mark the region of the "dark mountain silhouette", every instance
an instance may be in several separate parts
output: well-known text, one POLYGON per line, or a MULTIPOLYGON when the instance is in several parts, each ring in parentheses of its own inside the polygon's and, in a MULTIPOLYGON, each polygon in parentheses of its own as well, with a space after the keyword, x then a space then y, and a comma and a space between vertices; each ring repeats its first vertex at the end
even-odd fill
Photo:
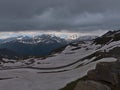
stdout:
POLYGON ((120 30, 116 30, 118 31, 109 31, 100 37, 96 38, 94 41, 95 44, 106 44, 111 42, 120 40, 120 30))

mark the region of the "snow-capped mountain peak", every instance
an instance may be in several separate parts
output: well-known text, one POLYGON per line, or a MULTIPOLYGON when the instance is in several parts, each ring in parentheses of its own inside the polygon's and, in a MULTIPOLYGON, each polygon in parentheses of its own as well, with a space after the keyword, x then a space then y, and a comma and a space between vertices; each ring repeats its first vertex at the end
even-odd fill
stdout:
POLYGON ((13 43, 13 41, 16 42, 27 44, 32 44, 45 43, 55 43, 53 42, 60 43, 65 43, 66 41, 66 40, 56 36, 49 35, 43 34, 45 35, 40 35, 32 37, 26 36, 21 36, 15 37, 4 39, 1 40, 1 43, 7 43, 12 41, 13 43))

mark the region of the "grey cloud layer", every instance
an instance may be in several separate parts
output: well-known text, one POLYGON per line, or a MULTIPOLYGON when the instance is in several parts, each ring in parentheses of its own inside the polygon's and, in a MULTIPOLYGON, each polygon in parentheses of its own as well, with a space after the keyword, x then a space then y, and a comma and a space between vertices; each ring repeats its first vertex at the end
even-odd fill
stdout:
POLYGON ((115 29, 119 28, 120 18, 120 9, 119 11, 120 5, 120 0, 0 0, 0 31, 8 31, 27 30, 62 30, 79 31, 83 30, 90 31, 88 30, 107 29, 115 29))

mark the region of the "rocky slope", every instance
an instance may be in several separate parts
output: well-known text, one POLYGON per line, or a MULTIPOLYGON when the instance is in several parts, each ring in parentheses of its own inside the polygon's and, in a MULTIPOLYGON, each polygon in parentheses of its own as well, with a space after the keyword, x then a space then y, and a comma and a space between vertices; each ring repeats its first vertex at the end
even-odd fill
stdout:
POLYGON ((101 62, 97 64, 96 69, 92 70, 88 72, 86 80, 82 81, 79 81, 75 88, 75 90, 120 90, 120 62, 113 62, 107 63, 109 62, 105 63, 107 62, 101 62))
POLYGON ((120 30, 116 30, 118 31, 109 31, 100 37, 96 38, 94 41, 95 44, 100 44, 105 45, 103 44, 108 44, 114 41, 119 41, 120 39, 120 30))
MULTIPOLYGON (((86 80, 82 81, 79 81, 75 87, 75 89, 73 90, 120 90, 120 59, 119 61, 120 53, 120 48, 118 43, 115 48, 114 45, 112 46, 113 48, 107 52, 110 55, 117 58, 118 60, 117 62, 113 62, 109 63, 103 62, 97 64, 96 69, 92 70, 88 72, 86 80)), ((120 32, 119 30, 117 31, 110 31, 105 34, 102 36, 95 39, 94 42, 96 44, 104 45, 108 45, 113 42, 117 42, 118 41, 119 43, 120 37, 120 32)))
POLYGON ((95 61, 100 59, 102 58, 109 57, 113 57, 117 59, 117 61, 113 62, 109 62, 109 63, 105 61, 103 62, 101 62, 97 64, 95 69, 94 70, 90 70, 87 74, 87 75, 84 79, 80 79, 69 84, 64 88, 60 90, 120 90, 120 59, 119 61, 120 55, 120 31, 110 31, 108 32, 100 37, 99 37, 95 39, 94 40, 92 44, 92 45, 99 46, 97 47, 96 48, 97 52, 94 53, 87 57, 89 57, 89 58, 93 56, 97 56, 97 60, 96 58, 95 61))

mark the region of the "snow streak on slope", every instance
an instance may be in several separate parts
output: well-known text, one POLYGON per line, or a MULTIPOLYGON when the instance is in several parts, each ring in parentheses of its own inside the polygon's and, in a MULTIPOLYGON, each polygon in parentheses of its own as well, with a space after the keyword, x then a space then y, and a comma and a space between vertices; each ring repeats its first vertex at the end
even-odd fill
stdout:
MULTIPOLYGON (((55 54, 52 56, 45 59, 40 58, 38 59, 30 59, 19 61, 9 60, 5 59, 3 60, 7 62, 5 63, 6 62, 1 63, 0 72, 0 90, 57 90, 63 87, 68 83, 86 75, 88 71, 95 68, 96 63, 103 61, 108 62, 116 61, 116 59, 112 57, 109 57, 96 60, 97 56, 94 56, 90 58, 86 58, 92 54, 97 52, 98 51, 103 50, 100 45, 96 45, 89 43, 83 43, 85 44, 80 44, 77 46, 72 46, 70 45, 65 48, 65 50, 60 53, 55 54)), ((106 49, 105 47, 104 45, 104 49, 106 49)))

